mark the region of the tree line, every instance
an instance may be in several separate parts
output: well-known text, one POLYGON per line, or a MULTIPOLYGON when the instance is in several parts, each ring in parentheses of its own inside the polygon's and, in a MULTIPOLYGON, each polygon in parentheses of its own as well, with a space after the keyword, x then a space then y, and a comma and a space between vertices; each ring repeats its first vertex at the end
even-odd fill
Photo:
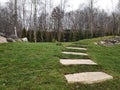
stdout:
POLYGON ((91 38, 96 37, 111 35, 120 35, 120 14, 119 10, 120 4, 120 0, 116 8, 113 8, 113 12, 109 13, 104 10, 95 7, 96 1, 97 0, 88 0, 88 4, 83 7, 82 5, 76 10, 67 12, 66 10, 67 6, 67 1, 69 0, 60 0, 60 4, 59 5, 54 7, 53 2, 52 0, 9 0, 4 6, 0 6, 0 32, 5 33, 7 36, 15 34, 18 37, 23 38, 21 37, 26 37, 32 42, 44 42, 61 41, 59 42, 68 41, 75 41, 87 38, 91 38))

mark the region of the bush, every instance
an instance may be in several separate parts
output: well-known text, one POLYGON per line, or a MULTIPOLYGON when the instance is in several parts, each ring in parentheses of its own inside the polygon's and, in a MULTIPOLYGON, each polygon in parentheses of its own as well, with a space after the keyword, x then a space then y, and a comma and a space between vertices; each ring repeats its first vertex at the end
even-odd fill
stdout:
MULTIPOLYGON (((61 32, 60 36, 61 34, 60 38, 60 42, 70 42, 73 41, 71 42, 76 41, 83 39, 89 38, 91 36, 90 31, 86 30, 86 31, 77 30, 75 31, 68 30, 61 32)), ((36 34, 37 36, 37 42, 57 42, 58 40, 58 32, 54 31, 52 32, 42 31, 38 30, 36 34)), ((25 27, 22 31, 22 38, 27 37, 30 42, 34 42, 34 30, 32 30, 26 31, 25 27)))
POLYGON ((61 42, 57 42, 56 44, 57 46, 61 46, 63 44, 61 42))
POLYGON ((54 43, 55 43, 59 42, 55 39, 52 39, 53 44, 54 43))
POLYGON ((42 41, 41 38, 41 31, 39 29, 37 32, 37 42, 41 42, 42 41))
POLYGON ((21 35, 22 38, 27 37, 27 32, 25 28, 23 28, 22 33, 22 37, 21 35))

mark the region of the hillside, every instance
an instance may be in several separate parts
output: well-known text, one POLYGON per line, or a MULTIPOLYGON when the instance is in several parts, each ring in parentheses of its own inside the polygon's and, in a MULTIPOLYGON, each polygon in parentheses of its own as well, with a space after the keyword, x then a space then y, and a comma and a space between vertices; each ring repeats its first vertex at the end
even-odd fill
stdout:
POLYGON ((0 90, 119 90, 120 86, 120 52, 120 45, 118 45, 110 47, 95 45, 94 42, 105 39, 110 37, 104 37, 102 38, 89 39, 71 43, 63 43, 63 45, 62 46, 58 46, 54 43, 36 43, 38 44, 30 43, 12 43, 0 44, 0 90), (68 84, 64 76, 65 74, 79 72, 85 72, 87 71, 103 71, 113 76, 114 78, 115 79, 111 80, 100 83, 90 85, 86 85, 78 83, 72 84, 68 84), (98 66, 94 66, 90 65, 91 66, 82 65, 78 65, 64 66, 60 64, 60 58, 90 58, 95 62, 99 64, 98 66), (76 50, 71 50, 64 48, 67 46, 74 46, 81 47, 82 44, 88 45, 87 47, 88 51, 85 53, 88 53, 89 57, 85 56, 71 55, 65 55, 60 52, 67 50, 66 51, 84 52, 86 51, 76 50))

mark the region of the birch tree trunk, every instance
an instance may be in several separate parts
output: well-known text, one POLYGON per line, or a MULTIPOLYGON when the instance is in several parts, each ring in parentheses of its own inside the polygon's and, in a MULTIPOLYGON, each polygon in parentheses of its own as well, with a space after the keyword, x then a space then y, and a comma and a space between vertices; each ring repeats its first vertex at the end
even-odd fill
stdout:
POLYGON ((37 0, 34 0, 34 38, 35 44, 37 42, 37 38, 36 34, 37 30, 37 0))
POLYGON ((24 29, 25 27, 25 16, 26 12, 25 7, 26 0, 22 0, 22 4, 23 12, 22 18, 23 16, 23 20, 22 25, 24 29))
POLYGON ((90 0, 90 26, 91 38, 93 37, 93 0, 90 0))
POLYGON ((14 32, 16 37, 18 37, 17 32, 17 0, 14 0, 14 32))

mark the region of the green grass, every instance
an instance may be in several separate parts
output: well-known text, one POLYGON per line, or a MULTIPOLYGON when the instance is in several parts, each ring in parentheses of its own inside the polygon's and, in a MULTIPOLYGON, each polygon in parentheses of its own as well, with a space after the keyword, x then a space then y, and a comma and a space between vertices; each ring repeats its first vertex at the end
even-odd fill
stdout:
POLYGON ((77 55, 65 54, 61 54, 56 57, 58 57, 62 59, 90 59, 89 56, 83 56, 77 55))
POLYGON ((87 44, 82 45, 78 44, 78 42, 74 43, 73 43, 69 46, 74 47, 78 47, 83 48, 87 48, 87 44))
POLYGON ((102 72, 103 71, 113 76, 115 78, 112 80, 101 83, 88 86, 90 85, 86 85, 86 87, 85 89, 85 84, 84 86, 83 84, 81 88, 80 84, 75 85, 75 86, 79 86, 75 89, 82 90, 80 89, 85 90, 119 90, 120 88, 120 45, 112 46, 113 47, 108 47, 96 45, 95 46, 94 42, 102 40, 108 38, 112 38, 110 37, 102 37, 104 38, 89 39, 77 42, 76 44, 79 45, 84 44, 88 44, 88 53, 91 59, 98 63, 102 68, 102 72))
MULTIPOLYGON (((111 47, 107 47, 94 45, 94 43, 93 42, 101 40, 105 38, 107 37, 102 38, 92 39, 83 40, 78 42, 72 43, 63 43, 63 46, 58 46, 54 43, 36 43, 38 44, 30 43, 16 43, 0 44, 0 90, 119 90, 120 88, 120 45, 115 46, 111 47), (81 72, 85 72, 88 71, 103 71, 113 76, 114 78, 115 79, 111 80, 100 83, 89 85, 85 85, 78 83, 72 84, 68 84, 64 76, 64 74, 75 73, 81 72), (100 65, 78 65, 64 66, 60 64, 59 59, 62 58, 90 58, 94 61, 98 63, 100 65), (89 55, 89 57, 85 56, 71 55, 65 55, 61 53, 62 51, 63 50, 72 51, 64 48, 66 46, 74 46, 85 47, 80 45, 84 45, 87 44, 88 51, 87 52, 89 55)), ((75 50, 76 52, 80 52, 76 50, 75 50)), ((85 51, 80 51, 82 52, 84 52, 85 51)))

